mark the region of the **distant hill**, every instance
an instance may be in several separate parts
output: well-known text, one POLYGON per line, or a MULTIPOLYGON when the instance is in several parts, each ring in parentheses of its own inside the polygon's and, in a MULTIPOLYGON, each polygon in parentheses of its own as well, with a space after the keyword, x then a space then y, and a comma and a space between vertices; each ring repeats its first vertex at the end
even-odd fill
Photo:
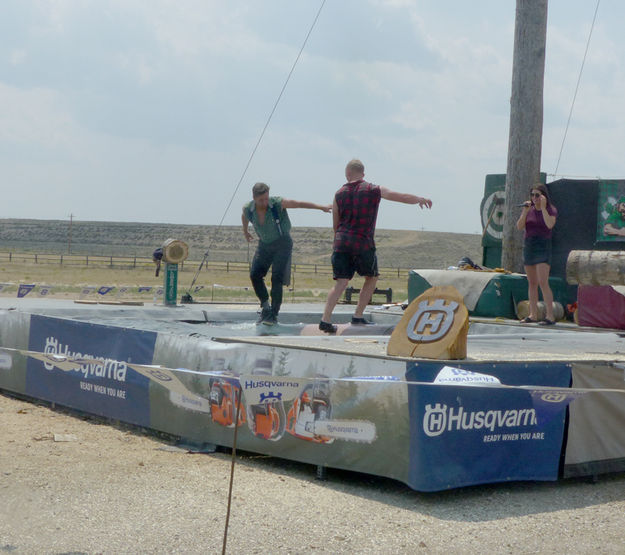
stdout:
MULTIPOLYGON (((219 229, 215 226, 145 223, 73 221, 71 228, 71 253, 79 254, 150 257, 154 249, 170 238, 180 239, 189 245, 189 259, 200 261, 208 249, 210 261, 246 261, 253 256, 255 242, 248 246, 242 234, 240 226, 225 226, 219 229)), ((436 232, 392 230, 381 229, 375 234, 380 267, 423 268, 444 268, 456 264, 460 258, 467 256, 479 264, 482 258, 481 239, 480 235, 436 232)), ((70 241, 70 224, 68 220, 0 219, 0 251, 32 251, 44 253, 67 253, 70 241)), ((332 245, 332 232, 330 228, 293 227, 294 263, 313 263, 329 265, 332 245)))

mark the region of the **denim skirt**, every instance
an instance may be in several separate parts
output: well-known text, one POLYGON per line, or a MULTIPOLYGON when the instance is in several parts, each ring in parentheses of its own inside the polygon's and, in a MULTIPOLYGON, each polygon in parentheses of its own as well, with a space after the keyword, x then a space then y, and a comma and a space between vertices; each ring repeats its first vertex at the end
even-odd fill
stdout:
POLYGON ((545 263, 551 266, 552 252, 552 243, 551 238, 549 238, 538 236, 525 237, 523 251, 524 266, 532 266, 541 263, 545 263))

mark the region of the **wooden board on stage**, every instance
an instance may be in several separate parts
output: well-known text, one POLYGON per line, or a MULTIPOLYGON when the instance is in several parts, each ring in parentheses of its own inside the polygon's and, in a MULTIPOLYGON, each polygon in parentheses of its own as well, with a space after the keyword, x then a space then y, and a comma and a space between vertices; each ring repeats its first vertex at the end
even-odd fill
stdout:
POLYGON ((344 336, 367 335, 390 335, 394 329, 394 325, 367 324, 365 325, 354 325, 350 323, 344 324, 337 324, 337 332, 334 334, 329 334, 320 330, 319 329, 318 324, 309 324, 304 326, 299 335, 306 336, 327 336, 331 335, 344 336))

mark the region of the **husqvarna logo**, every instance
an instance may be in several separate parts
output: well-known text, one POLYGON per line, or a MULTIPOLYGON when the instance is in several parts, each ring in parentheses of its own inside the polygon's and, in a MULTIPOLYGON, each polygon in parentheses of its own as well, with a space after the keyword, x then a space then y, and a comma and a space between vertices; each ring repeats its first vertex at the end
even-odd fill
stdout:
POLYGON ((534 408, 517 408, 482 410, 475 411, 467 410, 463 407, 449 407, 445 404, 437 403, 433 406, 429 404, 425 406, 425 412, 423 418, 423 431, 427 436, 432 437, 438 436, 447 431, 457 431, 488 430, 492 432, 497 429, 525 428, 537 425, 536 413, 534 408))
POLYGON ((260 403, 268 403, 282 400, 282 394, 281 392, 275 393, 270 391, 267 393, 261 393, 260 396, 260 403))
POLYGON ((558 393, 554 393, 548 392, 550 393, 544 393, 539 397, 542 401, 550 403, 560 403, 564 402, 567 398, 566 394, 558 393))
POLYGON ((149 374, 155 379, 163 382, 172 381, 172 377, 165 372, 164 372, 158 369, 149 369, 149 368, 145 370, 149 374))
POLYGON ((453 301, 446 305, 444 299, 435 299, 431 306, 426 299, 420 302, 416 311, 408 323, 406 332, 409 339, 419 342, 431 342, 436 341, 445 336, 449 331, 453 325, 454 315, 459 306, 457 302, 453 301))
POLYGON ((438 436, 445 431, 447 424, 447 406, 436 403, 433 408, 429 403, 425 408, 425 413, 423 421, 423 429, 425 434, 430 437, 438 436))

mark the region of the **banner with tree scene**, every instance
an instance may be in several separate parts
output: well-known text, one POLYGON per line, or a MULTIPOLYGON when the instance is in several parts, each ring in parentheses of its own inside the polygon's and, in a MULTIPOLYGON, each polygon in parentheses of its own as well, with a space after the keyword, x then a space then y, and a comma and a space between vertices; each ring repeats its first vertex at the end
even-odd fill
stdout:
POLYGON ((612 180, 610 181, 600 181, 598 192, 599 196, 598 203, 597 228, 597 242, 625 241, 625 180, 612 180))

